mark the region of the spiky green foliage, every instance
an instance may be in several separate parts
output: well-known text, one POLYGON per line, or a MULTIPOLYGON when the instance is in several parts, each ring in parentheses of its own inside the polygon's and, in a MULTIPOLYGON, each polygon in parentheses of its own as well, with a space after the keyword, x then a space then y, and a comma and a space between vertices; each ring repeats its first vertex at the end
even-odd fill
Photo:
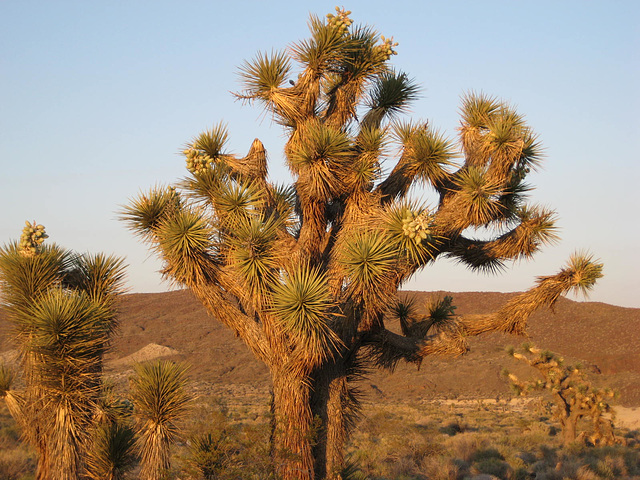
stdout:
POLYGON ((519 351, 512 348, 508 352, 512 357, 536 369, 543 377, 532 380, 521 380, 515 375, 505 370, 503 374, 508 380, 516 395, 527 395, 534 391, 541 391, 548 394, 554 402, 554 416, 559 421, 563 431, 565 444, 573 443, 579 438, 594 444, 613 444, 617 442, 613 429, 614 411, 609 402, 616 395, 612 389, 594 387, 579 364, 566 365, 563 358, 552 352, 541 349, 529 344, 524 344, 519 351), (578 434, 581 419, 590 419, 592 430, 589 435, 578 434))
POLYGON ((11 412, 23 429, 23 435, 39 453, 38 475, 43 478, 75 479, 83 473, 83 459, 91 443, 90 433, 98 405, 101 388, 102 359, 116 326, 115 298, 122 292, 123 278, 123 262, 113 256, 97 255, 75 255, 55 245, 43 245, 44 235, 37 235, 45 230, 38 225, 35 245, 11 243, 0 248, 0 282, 2 286, 2 299, 13 327, 13 338, 20 352, 20 360, 25 389, 17 393, 4 387, 4 395, 11 412))
POLYGON ((398 44, 369 27, 353 23, 348 10, 339 8, 325 18, 310 17, 310 37, 293 44, 287 52, 260 53, 240 68, 241 91, 236 97, 260 104, 286 132, 285 159, 294 183, 286 189, 269 181, 265 149, 256 139, 244 158, 224 152, 227 132, 221 125, 195 138, 184 151, 189 175, 174 188, 157 188, 132 200, 121 215, 133 232, 151 244, 164 261, 163 274, 192 291, 215 317, 230 327, 270 369, 274 382, 273 462, 283 479, 334 478, 344 465, 342 450, 355 394, 351 365, 394 367, 401 359, 419 364, 426 355, 464 353, 468 348, 466 336, 496 330, 522 334, 532 312, 542 305, 554 303, 558 296, 595 280, 596 261, 588 260, 544 281, 495 314, 472 318, 457 316, 450 298, 433 301, 425 315, 397 305, 402 335, 386 327, 398 288, 419 270, 446 256, 479 271, 499 272, 509 261, 529 258, 555 239, 554 212, 528 204, 526 175, 540 163, 541 150, 536 136, 522 115, 506 102, 473 91, 462 98, 459 139, 449 138, 425 122, 401 119, 419 93, 415 82, 389 64, 398 44), (410 197, 418 186, 435 194, 429 205, 410 197), (474 237, 476 230, 489 232, 481 240, 474 237), (312 423, 313 417, 323 422, 318 430, 312 423), (383 160, 391 162, 391 168, 382 169, 383 160))
POLYGON ((93 300, 100 304, 108 305, 112 305, 115 300, 123 291, 125 265, 123 260, 112 255, 108 256, 100 253, 98 254, 88 254, 79 256, 75 265, 72 271, 72 278, 67 282, 75 288, 86 293, 93 300))
MULTIPOLYGON (((199 477, 205 480, 214 480, 223 477, 223 472, 233 469, 238 463, 235 457, 239 454, 238 446, 234 443, 232 435, 233 431, 229 431, 225 428, 218 431, 199 434, 190 438, 188 442, 188 462, 199 477)), ((246 471, 247 466, 242 466, 238 469, 246 471)), ((263 472, 263 476, 267 478, 267 474, 263 472)))
POLYGON ((305 266, 301 266, 285 276, 284 281, 276 286, 273 291, 271 312, 275 318, 281 322, 282 328, 291 340, 291 345, 301 358, 300 367, 305 368, 317 365, 332 356, 340 341, 337 336, 326 323, 326 317, 330 315, 333 308, 332 300, 326 280, 317 269, 311 269, 305 266))
POLYGON ((171 187, 155 187, 147 194, 142 194, 130 204, 132 205, 123 212, 123 217, 128 223, 131 229, 135 231, 140 236, 151 242, 155 240, 154 233, 161 224, 165 220, 173 213, 179 209, 181 205, 181 200, 175 189, 171 187))
POLYGON ((186 367, 169 361, 159 360, 141 364, 135 365, 135 375, 131 381, 131 397, 134 404, 134 414, 138 436, 137 444, 141 459, 142 468, 139 477, 144 480, 158 480, 166 478, 169 472, 170 464, 170 447, 180 436, 180 421, 185 414, 191 397, 187 390, 186 367))
POLYGON ((452 296, 439 297, 435 296, 428 299, 421 310, 426 312, 426 314, 421 314, 415 301, 411 296, 406 299, 396 301, 389 313, 399 321, 404 336, 423 339, 430 335, 438 334, 457 324, 457 319, 455 313, 456 307, 452 304, 453 300, 452 296))
POLYGON ((133 430, 130 426, 116 422, 110 422, 97 428, 93 436, 92 447, 88 450, 85 460, 87 468, 85 476, 91 480, 124 480, 137 463, 134 447, 135 443, 135 435, 133 430))

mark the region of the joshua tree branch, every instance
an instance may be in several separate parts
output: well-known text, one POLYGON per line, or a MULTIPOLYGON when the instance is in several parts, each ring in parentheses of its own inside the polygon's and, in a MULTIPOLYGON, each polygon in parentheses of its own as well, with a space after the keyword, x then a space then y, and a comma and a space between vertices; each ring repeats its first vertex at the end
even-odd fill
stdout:
POLYGON ((538 277, 536 286, 518 295, 509 301, 495 313, 487 315, 466 316, 460 320, 467 335, 476 335, 492 331, 499 331, 514 334, 525 334, 528 320, 533 313, 542 306, 552 307, 559 298, 572 290, 588 290, 602 274, 602 264, 594 262, 590 257, 573 256, 568 265, 555 275, 542 277, 538 277))
POLYGON ((411 337, 398 334, 385 329, 369 333, 365 335, 363 344, 370 347, 376 356, 376 364, 386 368, 393 369, 399 360, 420 364, 424 357, 431 355, 442 355, 457 356, 468 352, 468 346, 464 338, 460 335, 461 331, 455 327, 424 338, 411 337))
POLYGON ((409 166, 406 153, 403 153, 401 157, 387 178, 376 187, 375 192, 381 194, 381 199, 383 204, 387 204, 391 202, 395 199, 403 196, 407 192, 413 181, 415 175, 410 173, 409 166))
POLYGON ((240 337, 249 348, 257 357, 266 362, 269 360, 268 350, 268 346, 266 341, 265 334, 260 324, 247 314, 243 313, 235 301, 218 286, 208 285, 195 285, 189 287, 195 296, 201 301, 206 308, 209 314, 213 316, 232 330, 236 336, 240 337))

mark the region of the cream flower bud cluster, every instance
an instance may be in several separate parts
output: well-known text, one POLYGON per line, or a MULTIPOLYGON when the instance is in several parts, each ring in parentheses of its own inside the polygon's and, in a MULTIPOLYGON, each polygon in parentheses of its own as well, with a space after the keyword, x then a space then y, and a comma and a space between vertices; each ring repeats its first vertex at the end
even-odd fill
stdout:
POLYGON ((393 41, 393 37, 387 39, 385 36, 381 36, 382 43, 375 48, 379 49, 380 54, 387 60, 393 55, 396 55, 397 53, 394 49, 394 47, 398 46, 398 43, 393 41))
POLYGON ((431 232, 429 227, 430 217, 427 211, 425 211, 417 215, 410 211, 402 220, 403 226, 402 226, 404 235, 405 235, 412 239, 417 243, 419 243, 430 235, 431 232))
POLYGON ((19 247, 21 253, 26 256, 31 256, 36 254, 39 250, 41 245, 48 236, 45 232, 45 229, 43 225, 36 224, 34 220, 33 225, 30 222, 26 221, 20 238, 19 247))
POLYGON ((342 33, 346 33, 348 28, 352 24, 352 20, 348 17, 352 12, 347 10, 336 7, 336 15, 332 14, 327 14, 327 25, 340 29, 342 33))
POLYGON ((192 174, 196 174, 204 172, 205 170, 209 168, 213 161, 211 157, 206 154, 204 154, 195 149, 191 148, 183 151, 183 153, 186 157, 186 162, 187 168, 192 174))

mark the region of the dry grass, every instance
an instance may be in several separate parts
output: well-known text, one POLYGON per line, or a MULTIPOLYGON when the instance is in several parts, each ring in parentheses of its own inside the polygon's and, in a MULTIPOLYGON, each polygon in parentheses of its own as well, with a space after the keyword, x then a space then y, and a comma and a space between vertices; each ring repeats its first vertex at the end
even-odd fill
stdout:
POLYGON ((21 443, 20 438, 20 433, 4 402, 0 403, 0 479, 7 480, 29 480, 34 478, 34 473, 36 464, 35 457, 35 453, 27 446, 21 443))
MULTIPOLYGON (((352 479, 385 480, 461 480, 482 474, 492 475, 501 480, 539 479, 544 480, 640 479, 640 431, 618 430, 618 435, 626 437, 628 446, 602 447, 575 446, 568 448, 562 447, 558 426, 549 419, 541 404, 534 407, 512 402, 442 400, 407 403, 366 403, 361 420, 348 447, 352 479)), ((171 478, 192 479, 204 478, 202 466, 207 466, 220 480, 266 480, 273 477, 268 468, 269 413, 266 396, 243 405, 230 396, 227 403, 220 397, 201 396, 186 421, 187 438, 172 450, 173 464, 171 478), (195 448, 195 439, 210 438, 210 449, 204 452, 195 448)), ((0 478, 23 480, 33 478, 34 455, 20 445, 17 429, 8 415, 0 413, 0 478)))
POLYGON ((365 417, 354 434, 349 449, 351 456, 358 461, 361 471, 374 480, 464 479, 483 474, 506 480, 533 478, 540 479, 567 479, 640 478, 640 432, 618 431, 620 435, 626 436, 628 445, 602 448, 579 446, 564 449, 557 433, 559 427, 551 422, 540 409, 524 410, 521 404, 476 402, 435 402, 411 405, 369 404, 365 410, 365 417))

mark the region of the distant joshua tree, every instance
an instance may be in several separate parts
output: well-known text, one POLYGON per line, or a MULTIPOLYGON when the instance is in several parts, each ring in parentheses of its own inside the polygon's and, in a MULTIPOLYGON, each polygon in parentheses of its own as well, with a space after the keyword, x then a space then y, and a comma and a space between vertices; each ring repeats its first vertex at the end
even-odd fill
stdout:
POLYGON ((393 69, 389 61, 397 44, 366 26, 353 25, 348 11, 339 9, 324 19, 310 16, 310 36, 283 52, 261 53, 240 68, 244 89, 236 98, 261 105, 283 129, 288 139, 283 153, 295 183, 282 187, 269 181, 265 148, 257 138, 244 158, 225 150, 228 134, 222 123, 194 138, 184 149, 188 176, 174 187, 158 187, 133 199, 121 214, 131 229, 143 238, 164 261, 163 275, 192 291, 214 317, 229 327, 270 370, 273 387, 272 461, 277 474, 285 480, 339 479, 345 466, 343 447, 358 408, 357 380, 367 367, 394 367, 399 360, 418 363, 431 354, 461 354, 467 350, 467 337, 491 331, 524 333, 529 316, 539 307, 552 304, 571 289, 588 290, 601 275, 601 266, 588 256, 575 255, 557 275, 539 278, 534 288, 515 297, 496 313, 470 317, 455 316, 449 298, 431 305, 430 314, 419 318, 409 306, 396 303, 396 290, 414 274, 441 257, 449 257, 479 272, 497 272, 508 260, 529 259, 544 245, 556 239, 553 211, 526 204, 526 175, 539 164, 540 148, 534 132, 511 106, 480 93, 463 97, 458 145, 424 122, 399 121, 419 91, 408 75, 393 69), (410 198, 416 187, 428 187, 436 193, 431 207, 410 198), (394 311, 401 316, 402 335, 387 329, 386 322, 394 311), (395 155, 395 165, 385 170, 380 162, 395 155), (486 228, 485 240, 476 239, 473 231, 486 228))
POLYGON ((609 402, 614 396, 614 390, 607 388, 595 388, 586 378, 580 365, 565 365, 563 358, 554 353, 525 344, 520 352, 510 348, 509 353, 515 358, 538 370, 543 378, 534 380, 524 381, 508 371, 503 372, 518 395, 526 395, 534 391, 546 392, 551 395, 554 405, 554 416, 560 423, 563 434, 563 441, 565 445, 575 442, 578 438, 587 439, 586 435, 582 433, 578 435, 579 420, 586 419, 592 423, 593 433, 587 438, 593 444, 612 444, 618 441, 614 435, 612 422, 613 410, 609 402))
POLYGON ((25 437, 38 453, 37 480, 75 480, 83 474, 84 458, 93 441, 92 432, 99 409, 102 386, 102 359, 116 326, 115 300, 122 291, 124 266, 119 258, 101 255, 78 255, 55 245, 44 245, 46 234, 43 226, 27 222, 20 241, 0 247, 0 283, 2 304, 13 327, 12 336, 19 350, 21 371, 25 388, 19 391, 13 388, 14 373, 6 368, 0 368, 0 396, 4 397, 12 414, 21 427, 25 437))

